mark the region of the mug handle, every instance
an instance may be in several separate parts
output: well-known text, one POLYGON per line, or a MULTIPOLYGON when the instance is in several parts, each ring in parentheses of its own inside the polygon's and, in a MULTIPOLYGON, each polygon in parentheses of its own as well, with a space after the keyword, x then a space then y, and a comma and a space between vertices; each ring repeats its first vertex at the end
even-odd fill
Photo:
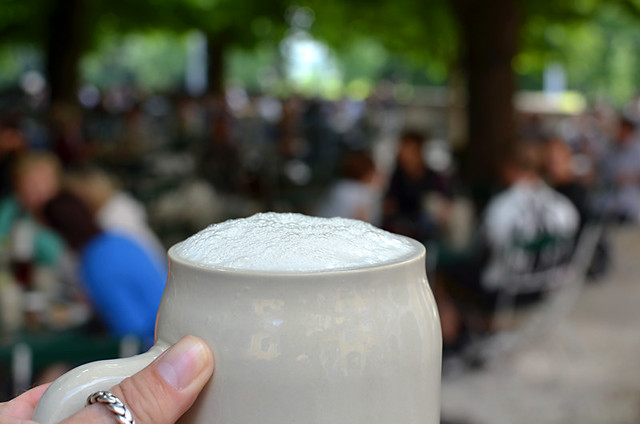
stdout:
POLYGON ((147 352, 132 357, 98 361, 76 367, 54 381, 47 389, 38 403, 32 420, 41 424, 54 424, 59 422, 79 411, 85 406, 87 397, 97 391, 109 389, 123 380, 143 369, 165 351, 171 345, 159 340, 147 352))

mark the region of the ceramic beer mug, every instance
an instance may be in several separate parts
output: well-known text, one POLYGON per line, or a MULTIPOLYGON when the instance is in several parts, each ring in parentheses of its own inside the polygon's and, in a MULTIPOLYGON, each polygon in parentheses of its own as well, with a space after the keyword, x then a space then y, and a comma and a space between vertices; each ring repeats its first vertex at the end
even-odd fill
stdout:
POLYGON ((52 384, 38 405, 34 420, 42 424, 56 423, 83 407, 89 393, 107 389, 143 368, 183 335, 192 334, 205 340, 213 350, 216 363, 215 375, 193 406, 179 422, 195 424, 362 424, 438 424, 439 420, 441 357, 441 332, 436 306, 425 275, 425 248, 414 240, 391 234, 354 220, 313 218, 295 214, 268 213, 215 225, 169 249, 170 275, 159 309, 155 345, 146 353, 131 358, 102 361, 76 368, 52 384))

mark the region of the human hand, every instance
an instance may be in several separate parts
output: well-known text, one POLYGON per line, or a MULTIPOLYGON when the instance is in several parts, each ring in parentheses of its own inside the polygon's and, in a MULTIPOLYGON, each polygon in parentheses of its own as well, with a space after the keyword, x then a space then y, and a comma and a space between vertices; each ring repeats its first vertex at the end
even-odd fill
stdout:
MULTIPOLYGON (((136 424, 173 424, 189 409, 204 386, 212 376, 214 368, 213 354, 203 341, 193 336, 185 336, 144 369, 109 390, 119 398, 132 414, 136 424)), ((0 424, 36 424, 31 419, 37 404, 48 385, 41 385, 5 403, 0 404, 0 424)), ((94 404, 85 408, 63 421, 62 424, 116 424, 115 415, 103 405, 94 404)))

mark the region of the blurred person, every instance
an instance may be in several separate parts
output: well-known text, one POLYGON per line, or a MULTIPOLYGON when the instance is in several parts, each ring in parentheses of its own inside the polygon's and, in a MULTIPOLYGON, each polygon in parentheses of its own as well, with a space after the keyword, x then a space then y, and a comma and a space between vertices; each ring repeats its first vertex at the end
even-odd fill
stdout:
POLYGON ((60 103, 53 106, 50 115, 53 146, 54 151, 64 166, 73 165, 84 162, 90 155, 90 150, 85 138, 81 111, 74 105, 60 103))
MULTIPOLYGON (((133 171, 143 166, 141 163, 145 158, 145 154, 149 149, 152 138, 151 129, 146 117, 140 104, 133 103, 121 114, 114 117, 117 122, 116 130, 110 143, 102 143, 100 151, 100 155, 103 162, 111 164, 120 168, 124 168, 133 171)), ((79 165, 83 165, 89 161, 73 160, 68 168, 71 169, 79 165)), ((105 131, 96 132, 97 137, 105 137, 105 131)), ((87 119, 87 126, 91 125, 91 119, 87 119)), ((89 151, 87 142, 85 151, 89 151)))
POLYGON ((98 315, 111 333, 118 336, 133 335, 139 337, 149 345, 153 342, 156 315, 164 288, 167 275, 167 267, 161 267, 134 241, 117 233, 101 230, 89 208, 80 198, 64 190, 46 204, 43 211, 46 222, 62 236, 70 248, 78 254, 79 272, 82 284, 98 315))
POLYGON ((236 171, 240 166, 240 159, 236 136, 236 121, 230 111, 224 95, 218 94, 206 98, 204 104, 205 121, 207 125, 205 140, 199 159, 199 171, 215 188, 225 192, 233 192, 238 190, 238 180, 236 171))
POLYGON ((7 196, 0 201, 0 235, 4 243, 10 242, 13 250, 22 250, 21 255, 25 255, 24 260, 32 260, 37 264, 52 266, 57 264, 63 252, 63 243, 57 234, 39 223, 43 205, 56 195, 60 187, 60 164, 57 158, 51 153, 28 153, 18 159, 13 170, 13 194, 7 196))
POLYGON ((544 169, 546 178, 551 187, 565 196, 573 203, 579 214, 581 227, 585 224, 591 215, 588 189, 577 177, 573 168, 573 152, 563 140, 558 138, 551 138, 545 143, 544 156, 544 169))
POLYGON ((331 188, 328 195, 318 208, 316 215, 323 217, 340 217, 356 219, 368 222, 379 227, 381 216, 381 186, 374 162, 370 155, 364 152, 350 152, 345 155, 342 164, 342 176, 331 188))
POLYGON ((148 151, 151 144, 152 136, 151 132, 140 105, 136 103, 131 109, 126 112, 124 119, 122 133, 117 146, 118 157, 127 160, 136 160, 144 156, 144 153, 148 151))
POLYGON ((603 124, 599 122, 596 111, 592 110, 588 110, 564 124, 563 137, 566 143, 574 154, 581 158, 583 162, 582 166, 588 168, 581 170, 584 175, 580 176, 586 181, 591 181, 596 177, 595 172, 595 166, 601 159, 606 149, 609 137, 607 135, 607 128, 603 124))
POLYGON ((205 112, 204 109, 198 100, 184 95, 180 100, 177 106, 178 134, 180 134, 179 138, 187 140, 199 140, 204 136, 206 128, 205 112))
POLYGON ((437 238, 439 230, 446 225, 453 194, 450 180, 446 175, 434 171, 428 167, 424 160, 423 149, 425 142, 425 138, 423 134, 413 131, 406 131, 400 136, 395 167, 383 200, 383 218, 382 225, 386 230, 414 238, 421 241, 432 238, 437 238))
POLYGON ((10 193, 11 189, 11 172, 13 165, 19 156, 24 152, 27 147, 27 143, 22 133, 19 129, 19 124, 9 119, 0 121, 0 196, 4 196, 10 193))
POLYGON ((275 133, 275 138, 278 144, 278 153, 284 159, 296 158, 301 156, 301 122, 302 106, 300 100, 296 97, 290 97, 282 100, 282 110, 279 121, 276 126, 275 133))
POLYGON ((300 117, 300 125, 302 136, 307 144, 307 151, 303 159, 311 166, 315 178, 321 181, 326 181, 334 175, 334 166, 338 153, 338 146, 336 134, 329 124, 329 106, 327 102, 318 98, 314 98, 307 101, 300 117))
MULTIPOLYGON (((546 142, 544 159, 545 167, 545 173, 548 183, 556 190, 572 202, 579 215, 579 229, 576 235, 576 243, 584 227, 589 222, 599 221, 603 218, 601 212, 593 210, 590 190, 574 171, 573 166, 574 154, 566 143, 558 138, 552 138, 546 142)), ((601 277, 609 267, 610 261, 610 249, 604 231, 599 240, 587 270, 587 275, 592 278, 601 277)))
MULTIPOLYGON (((490 200, 484 214, 476 240, 464 257, 439 268, 434 290, 441 314, 444 345, 451 347, 460 342, 464 328, 479 326, 482 331, 489 331, 488 324, 497 305, 498 299, 512 277, 553 269, 568 263, 572 252, 573 242, 579 223, 579 214, 568 199, 548 186, 541 177, 542 145, 538 143, 523 143, 516 146, 513 151, 506 155, 502 168, 502 177, 507 188, 490 200), (474 319, 468 322, 469 315, 474 319)), ((516 306, 534 303, 541 299, 547 281, 536 281, 540 286, 527 288, 528 292, 514 299, 516 306)))
POLYGON ((609 215, 620 222, 638 222, 640 218, 640 142, 637 137, 636 122, 622 115, 619 119, 619 125, 612 145, 604 157, 602 164, 605 184, 611 189, 611 197, 606 200, 607 204, 606 210, 609 215))
POLYGON ((104 230, 123 234, 133 239, 151 255, 159 263, 163 265, 166 261, 166 250, 149 225, 147 219, 147 213, 144 205, 129 194, 119 189, 110 177, 104 172, 96 168, 85 167, 67 172, 66 183, 68 189, 81 198, 91 209, 100 228, 104 230))

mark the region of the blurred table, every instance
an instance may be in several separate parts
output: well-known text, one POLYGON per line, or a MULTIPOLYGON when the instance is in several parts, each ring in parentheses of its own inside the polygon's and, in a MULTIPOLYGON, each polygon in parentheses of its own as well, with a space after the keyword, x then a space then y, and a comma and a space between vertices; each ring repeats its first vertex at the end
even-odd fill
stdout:
POLYGON ((91 361, 134 355, 140 351, 140 342, 134 338, 118 338, 102 334, 97 334, 88 327, 84 326, 78 328, 63 330, 41 329, 31 331, 23 330, 10 334, 0 334, 0 381, 11 382, 8 387, 0 387, 0 401, 28 389, 33 383, 33 378, 48 367, 58 364, 64 364, 68 369, 91 361))

